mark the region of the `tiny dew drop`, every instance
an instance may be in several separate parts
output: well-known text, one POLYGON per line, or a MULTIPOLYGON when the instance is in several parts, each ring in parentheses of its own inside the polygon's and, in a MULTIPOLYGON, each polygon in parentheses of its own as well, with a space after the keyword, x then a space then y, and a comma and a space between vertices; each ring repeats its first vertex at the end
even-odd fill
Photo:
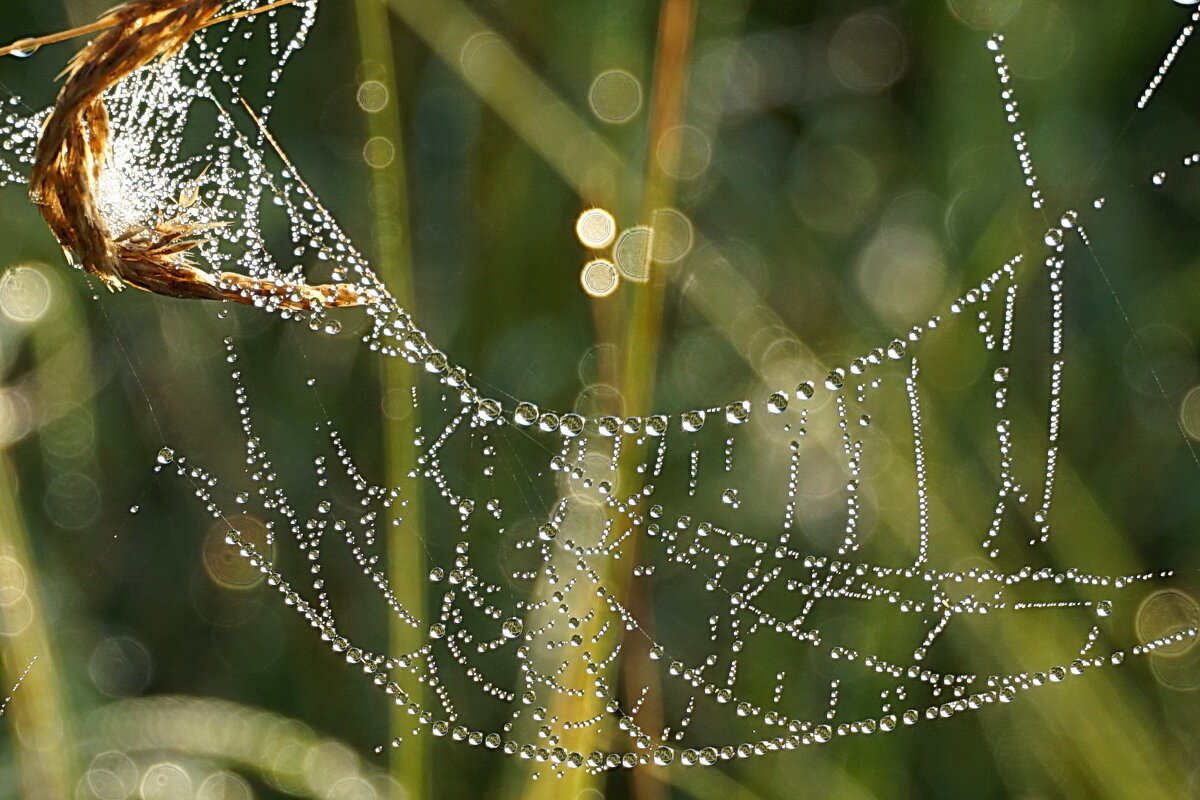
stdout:
POLYGON ((1045 244, 1051 247, 1057 247, 1062 244, 1063 238, 1063 231, 1058 228, 1051 228, 1046 233, 1044 238, 1045 244))
POLYGON ((681 416, 681 426, 685 432, 694 433, 698 431, 703 427, 705 420, 705 412, 701 410, 683 412, 681 416))
POLYGON ((156 457, 157 464, 164 465, 174 462, 175 454, 173 449, 165 447, 159 450, 156 457))
POLYGON ((15 57, 20 58, 28 58, 38 51, 40 45, 32 39, 25 38, 16 41, 11 44, 10 54, 15 57))
POLYGON ((1151 177, 1151 182, 1157 186, 1161 186, 1165 183, 1166 179, 1166 175, 1165 171, 1159 171, 1154 173, 1151 177))

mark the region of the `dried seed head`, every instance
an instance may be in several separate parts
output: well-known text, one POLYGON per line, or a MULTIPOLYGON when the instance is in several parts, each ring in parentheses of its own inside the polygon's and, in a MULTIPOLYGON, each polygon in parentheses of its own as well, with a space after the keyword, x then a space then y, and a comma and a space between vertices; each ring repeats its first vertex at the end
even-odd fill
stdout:
POLYGON ((167 59, 179 52, 194 34, 213 20, 225 0, 134 0, 107 12, 96 25, 108 28, 73 58, 64 73, 66 79, 38 142, 30 183, 30 195, 59 242, 81 265, 113 291, 128 285, 155 293, 181 298, 223 300, 251 304, 265 300, 277 307, 307 309, 364 304, 366 300, 352 284, 308 285, 269 281, 229 272, 214 275, 193 265, 187 252, 201 243, 205 226, 171 219, 127 230, 112 231, 100 205, 101 177, 110 159, 110 122, 103 94, 136 70, 160 58, 167 59))

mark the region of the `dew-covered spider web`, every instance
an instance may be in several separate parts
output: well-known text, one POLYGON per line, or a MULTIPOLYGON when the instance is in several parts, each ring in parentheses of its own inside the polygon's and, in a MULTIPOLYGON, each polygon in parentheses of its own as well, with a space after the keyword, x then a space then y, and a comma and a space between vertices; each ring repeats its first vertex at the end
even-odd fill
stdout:
MULTIPOLYGON (((1009 123, 1015 178, 1027 186, 1029 211, 1046 220, 1042 241, 1021 249, 945 307, 842 363, 825 364, 806 350, 796 358, 794 377, 772 393, 680 411, 626 417, 550 409, 482 386, 397 305, 345 232, 268 135, 273 87, 315 21, 316 1, 204 30, 179 56, 141 70, 110 93, 114 149, 106 174, 105 214, 114 231, 137 229, 165 216, 213 224, 198 256, 213 267, 289 282, 345 281, 360 284, 370 322, 360 341, 341 333, 342 344, 422 367, 404 401, 421 412, 414 483, 423 491, 428 610, 407 608, 386 568, 388 530, 407 524, 408 488, 383 484, 345 443, 340 430, 363 421, 329 419, 320 412, 320 380, 297 377, 289 392, 310 392, 317 440, 308 486, 284 485, 256 414, 273 390, 240 368, 238 341, 224 340, 246 457, 243 474, 215 475, 203 468, 204 455, 162 448, 154 470, 179 475, 211 515, 229 524, 227 544, 263 573, 285 603, 366 680, 411 714, 413 736, 433 735, 542 762, 545 773, 681 763, 707 765, 859 735, 886 733, 1012 702, 1036 702, 1043 692, 1197 636, 1195 626, 1140 639, 1107 624, 1172 573, 1111 574, 1086 562, 1065 570, 1047 565, 1056 537, 1088 535, 1055 516, 1066 376, 1074 363, 1065 332, 1067 283, 1096 279, 1089 231, 1104 224, 1105 197, 1057 208, 1038 186, 1036 143, 1027 135, 1001 35, 979 40, 979 58, 994 62, 998 114, 1009 123), (957 402, 971 411, 954 433, 978 442, 990 470, 965 488, 954 465, 930 459, 929 415, 959 412, 929 399, 939 361, 925 352, 941 336, 986 362, 987 379, 957 402), (385 614, 420 633, 423 644, 409 652, 385 652, 337 584, 352 579, 370 584, 385 614), (1030 644, 1012 637, 1004 622, 1033 615, 1071 639, 1030 644), (1036 417, 1015 412, 1009 398, 1016 392, 1041 398, 1036 417), (241 68, 253 58, 277 65, 258 87, 241 68), (271 241, 265 221, 286 218, 287 241, 271 241), (252 531, 237 525, 248 513, 265 523, 252 531)), ((0 134, 0 173, 9 184, 25 182, 44 112, 29 112, 14 99, 0 134)), ((1200 17, 1193 16, 1136 105, 1147 106, 1200 17)), ((334 313, 268 309, 339 334, 334 313)), ((696 248, 693 281, 721 257, 717 248, 696 248)), ((643 267, 658 268, 646 246, 643 267)), ((1200 157, 1179 152, 1186 168, 1200 157)))

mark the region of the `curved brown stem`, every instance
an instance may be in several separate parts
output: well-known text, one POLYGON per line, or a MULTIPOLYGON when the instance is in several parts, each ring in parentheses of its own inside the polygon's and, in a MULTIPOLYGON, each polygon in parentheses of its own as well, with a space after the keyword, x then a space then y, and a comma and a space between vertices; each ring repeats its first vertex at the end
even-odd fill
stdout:
MULTIPOLYGON (((43 46, 70 40, 70 39, 105 30, 116 24, 106 15, 94 23, 38 37, 30 37, 19 39, 4 47, 0 47, 0 57, 20 52, 32 52, 43 46)), ((263 6, 213 18, 200 27, 204 28, 237 19, 267 12, 296 2, 296 0, 278 0, 263 6)))

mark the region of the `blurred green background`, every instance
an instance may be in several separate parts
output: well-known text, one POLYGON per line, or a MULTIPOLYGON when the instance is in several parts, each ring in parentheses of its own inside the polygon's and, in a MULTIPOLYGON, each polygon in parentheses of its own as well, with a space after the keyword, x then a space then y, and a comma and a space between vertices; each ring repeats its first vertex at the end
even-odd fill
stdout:
MULTIPOLYGON (((1173 587, 1162 626, 1198 624, 1200 465, 1185 438, 1200 439, 1200 262, 1196 249, 1200 172, 1181 164, 1200 144, 1200 48, 1186 48, 1149 109, 1135 113, 1134 103, 1191 11, 1167 0, 857 2, 485 2, 326 0, 312 38, 284 77, 271 130, 309 183, 392 286, 411 283, 411 310, 430 338, 487 386, 558 409, 677 409, 716 405, 795 384, 797 363, 842 363, 926 318, 1019 251, 1036 267, 1046 220, 1105 196, 1105 210, 1084 216, 1094 247, 1068 249, 1066 427, 1049 565, 1115 572, 1178 570, 1173 580, 1134 588, 1112 623, 1133 642, 1141 598, 1173 587), (589 300, 578 280, 587 255, 573 233, 579 212, 596 203, 611 209, 620 227, 646 223, 647 197, 682 210, 698 234, 692 252, 669 270, 659 320, 647 291, 623 284, 609 299, 589 300), (1002 30, 1048 216, 1030 212, 985 39, 1002 30), (666 97, 679 85, 680 158, 661 163, 655 97, 666 97), (623 383, 605 378, 623 361, 634 364, 623 383)), ((392 737, 387 703, 216 542, 223 536, 181 483, 152 476, 154 455, 164 444, 199 455, 215 475, 237 476, 243 450, 221 337, 234 334, 277 464, 310 464, 311 399, 295 389, 304 375, 320 375, 325 409, 364 464, 378 472, 397 465, 395 395, 408 378, 381 374, 381 359, 355 343, 366 319, 347 312, 337 338, 238 307, 219 319, 213 307, 135 293, 104 294, 64 266, 59 249, 18 186, 0 192, 0 271, 37 270, 0 302, 0 648, 7 686, 38 656, 0 725, 0 797, 389 797, 415 778, 374 750, 392 737)), ((1015 704, 899 732, 699 769, 674 765, 641 779, 619 772, 575 793, 581 798, 990 797, 1193 797, 1199 787, 1200 648, 1185 647, 1029 695, 1015 704)), ((972 482, 995 471, 978 418, 986 419, 989 375, 965 324, 928 347, 930 461, 954 465, 934 492, 946 503, 988 500, 972 482)), ((444 797, 534 796, 521 763, 441 738, 399 750, 428 765, 422 795, 444 797)), ((6 0, 0 20, 4 42, 87 22, 109 3, 6 0)), ((0 90, 43 107, 75 43, 0 62, 0 90)), ((1078 638, 1037 617, 1011 634, 1032 649, 1078 638)), ((1046 369, 1045 322, 1031 314, 1018 342, 1035 371, 1046 369)), ((655 608, 663 619, 684 617, 686 597, 655 608)), ((1020 410, 1044 416, 1044 402, 1030 389, 1020 410)))

